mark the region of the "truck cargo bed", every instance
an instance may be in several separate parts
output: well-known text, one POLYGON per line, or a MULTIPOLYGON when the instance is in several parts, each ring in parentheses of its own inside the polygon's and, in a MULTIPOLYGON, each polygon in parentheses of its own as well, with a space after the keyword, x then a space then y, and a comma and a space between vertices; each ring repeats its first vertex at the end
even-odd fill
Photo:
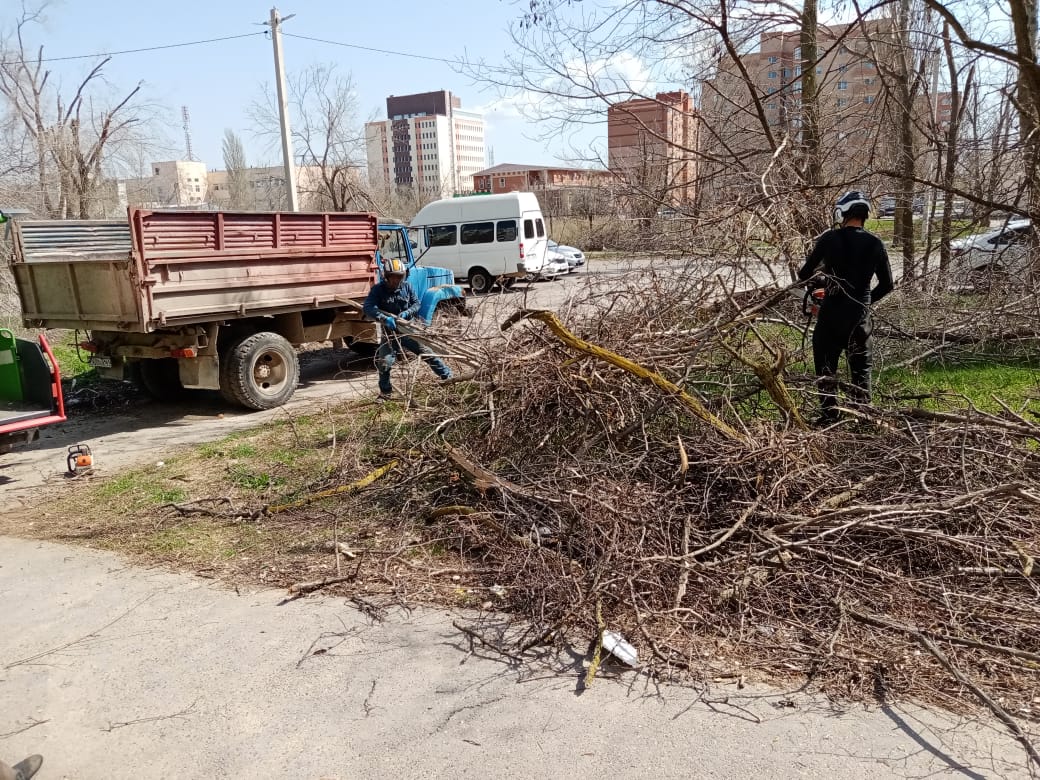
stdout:
POLYGON ((376 279, 377 220, 375 215, 334 213, 156 211, 132 209, 127 222, 32 221, 15 223, 15 249, 12 266, 27 326, 134 332, 147 332, 166 327, 343 305, 342 300, 362 299, 376 279))

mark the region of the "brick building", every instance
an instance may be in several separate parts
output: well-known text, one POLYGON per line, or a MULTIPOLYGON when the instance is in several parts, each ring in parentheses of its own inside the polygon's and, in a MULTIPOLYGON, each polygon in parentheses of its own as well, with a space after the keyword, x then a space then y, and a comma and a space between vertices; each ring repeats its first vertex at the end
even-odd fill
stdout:
MULTIPOLYGON (((731 59, 720 60, 715 78, 703 83, 701 108, 704 125, 701 139, 706 156, 714 149, 725 148, 727 157, 741 160, 739 165, 722 162, 703 171, 717 195, 728 187, 746 188, 756 186, 745 174, 750 170, 761 170, 773 152, 766 133, 772 134, 774 146, 785 137, 800 141, 803 117, 802 93, 804 67, 814 67, 818 99, 821 155, 827 178, 851 181, 878 163, 891 168, 896 152, 892 105, 887 101, 877 62, 896 55, 889 19, 879 19, 855 24, 818 27, 817 61, 810 65, 803 60, 798 29, 761 34, 758 50, 741 56, 740 63, 749 80, 731 59)), ((949 94, 935 95, 938 124, 950 121, 949 94)), ((923 127, 930 123, 930 108, 926 97, 917 101, 923 127)))
POLYGON ((683 91, 657 93, 654 98, 639 98, 611 105, 607 112, 608 166, 618 179, 645 193, 653 193, 660 203, 685 204, 694 200, 698 170, 697 153, 699 133, 699 117, 693 106, 690 95, 683 91))

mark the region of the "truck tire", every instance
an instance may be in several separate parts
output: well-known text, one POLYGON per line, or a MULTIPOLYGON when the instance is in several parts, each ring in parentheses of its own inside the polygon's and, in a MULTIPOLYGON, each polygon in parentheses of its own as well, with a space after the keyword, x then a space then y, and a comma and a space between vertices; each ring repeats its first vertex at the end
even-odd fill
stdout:
POLYGON ((473 293, 478 295, 485 294, 489 292, 494 283, 494 279, 490 273, 481 267, 476 267, 470 270, 468 277, 468 283, 470 288, 473 293))
POLYGON ((136 384, 155 400, 162 402, 171 403, 183 400, 188 392, 184 387, 180 379, 178 359, 173 358, 163 358, 159 359, 147 359, 136 361, 130 365, 136 366, 133 376, 136 384))
POLYGON ((228 400, 254 410, 270 409, 286 403, 293 395, 299 380, 299 363, 296 351, 284 337, 272 332, 261 332, 246 336, 233 343, 221 357, 220 375, 221 395, 228 400))

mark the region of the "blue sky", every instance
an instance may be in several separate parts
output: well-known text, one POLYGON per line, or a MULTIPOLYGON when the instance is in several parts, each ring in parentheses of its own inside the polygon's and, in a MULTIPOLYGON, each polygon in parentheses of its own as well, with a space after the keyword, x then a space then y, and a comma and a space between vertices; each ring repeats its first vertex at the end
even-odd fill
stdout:
MULTIPOLYGON (((222 168, 221 141, 225 127, 234 129, 244 139, 250 164, 278 163, 276 153, 263 151, 268 144, 254 137, 247 106, 261 95, 261 84, 274 82, 271 40, 262 34, 241 39, 166 50, 116 55, 104 70, 113 92, 123 92, 143 80, 143 98, 165 108, 165 132, 170 148, 161 160, 185 156, 180 106, 189 107, 194 154, 211 168, 222 168)), ((346 43, 443 58, 499 63, 511 46, 508 28, 519 20, 528 3, 514 0, 387 0, 381 3, 353 0, 283 0, 278 7, 282 15, 297 14, 284 25, 285 32, 346 43)), ((538 141, 539 127, 517 116, 517 102, 439 62, 377 53, 286 37, 283 48, 289 72, 317 63, 333 63, 354 75, 361 119, 385 118, 385 97, 447 88, 460 97, 464 109, 485 110, 488 145, 494 149, 495 162, 558 164, 578 150, 604 141, 605 125, 581 130, 579 135, 538 141)), ((272 4, 234 0, 179 0, 161 3, 119 0, 63 0, 48 6, 45 25, 28 30, 28 42, 44 45, 44 56, 56 58, 262 32, 272 4)), ((96 61, 86 59, 48 63, 67 89, 96 61)), ((16 2, 8 1, 0 18, 2 25, 11 25, 16 2)))

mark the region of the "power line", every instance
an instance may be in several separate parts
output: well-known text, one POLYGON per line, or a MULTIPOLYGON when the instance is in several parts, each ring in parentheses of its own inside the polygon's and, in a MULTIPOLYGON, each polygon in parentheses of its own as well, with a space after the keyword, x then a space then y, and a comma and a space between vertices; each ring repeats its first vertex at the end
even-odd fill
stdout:
POLYGON ((30 65, 39 62, 43 63, 107 57, 118 55, 147 52, 213 43, 245 38, 266 34, 266 32, 253 32, 243 34, 193 41, 108 52, 102 52, 91 54, 46 58, 39 60, 25 60, 13 61, 12 64, 25 64, 30 65))
POLYGON ((451 65, 458 65, 462 63, 458 60, 456 60, 391 50, 381 49, 372 47, 335 41, 313 37, 295 34, 283 31, 284 36, 333 45, 376 53, 407 57, 424 60, 445 63, 451 65))

